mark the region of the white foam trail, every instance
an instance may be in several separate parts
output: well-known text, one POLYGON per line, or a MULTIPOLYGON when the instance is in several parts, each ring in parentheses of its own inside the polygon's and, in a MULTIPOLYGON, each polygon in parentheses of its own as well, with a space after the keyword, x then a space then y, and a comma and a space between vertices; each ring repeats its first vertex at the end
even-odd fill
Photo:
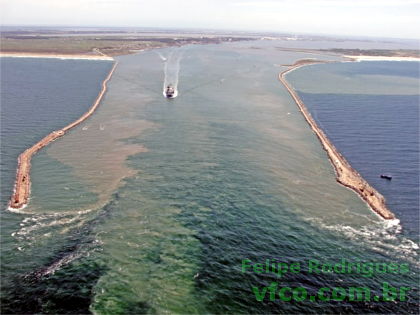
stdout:
POLYGON ((182 58, 183 54, 182 50, 178 48, 171 51, 171 52, 168 56, 164 66, 164 77, 163 92, 164 96, 166 96, 165 91, 168 85, 172 85, 175 91, 174 95, 174 99, 178 94, 178 86, 180 66, 180 62, 182 58))
POLYGON ((27 226, 25 220, 24 221, 24 222, 20 224, 23 227, 15 234, 23 236, 40 229, 48 228, 56 226, 59 226, 71 224, 81 219, 81 215, 76 215, 75 217, 67 218, 63 218, 58 220, 54 220, 46 223, 42 221, 41 222, 35 221, 36 223, 33 225, 27 226))
POLYGON ((160 53, 161 52, 155 51, 158 55, 162 61, 166 62, 167 60, 167 58, 160 53))
POLYGON ((33 240, 35 241, 42 238, 40 234, 43 233, 44 238, 50 236, 46 234, 43 231, 53 228, 57 231, 62 228, 60 233, 62 234, 72 229, 82 226, 86 221, 87 215, 91 212, 95 210, 95 208, 90 209, 71 211, 66 211, 47 214, 36 214, 28 213, 30 216, 24 218, 20 224, 20 229, 12 233, 12 236, 21 240, 33 240))
POLYGON ((26 211, 22 211, 27 207, 27 204, 24 204, 22 207, 18 208, 14 208, 9 206, 7 209, 9 211, 15 213, 26 214, 30 213, 26 211))
POLYGON ((357 228, 344 224, 326 224, 317 218, 307 218, 307 221, 316 226, 331 231, 361 244, 368 246, 376 251, 386 255, 390 255, 396 257, 409 261, 415 265, 420 266, 418 259, 419 252, 418 251, 420 246, 410 239, 401 234, 402 228, 399 219, 378 221, 376 224, 371 224, 367 226, 362 226, 357 228))

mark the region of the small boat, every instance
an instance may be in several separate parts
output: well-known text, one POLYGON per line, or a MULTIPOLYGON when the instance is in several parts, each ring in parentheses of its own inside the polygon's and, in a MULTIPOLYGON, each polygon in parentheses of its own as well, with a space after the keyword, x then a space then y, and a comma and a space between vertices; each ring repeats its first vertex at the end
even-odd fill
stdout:
POLYGON ((392 180, 392 176, 384 174, 381 174, 380 177, 384 179, 391 180, 392 180))
POLYGON ((165 96, 168 98, 173 98, 175 95, 175 90, 174 88, 171 84, 167 86, 165 90, 165 96))

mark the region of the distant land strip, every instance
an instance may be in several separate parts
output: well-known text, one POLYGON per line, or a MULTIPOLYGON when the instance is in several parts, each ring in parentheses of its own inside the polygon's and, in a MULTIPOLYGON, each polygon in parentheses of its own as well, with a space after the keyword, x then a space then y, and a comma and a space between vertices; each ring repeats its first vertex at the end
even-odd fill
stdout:
POLYGON ((336 175, 336 179, 340 184, 353 190, 368 204, 371 209, 383 218, 388 220, 395 219, 394 214, 386 207, 385 198, 366 181, 362 177, 347 161, 340 153, 324 133, 318 126, 312 117, 305 105, 296 92, 289 84, 285 78, 286 74, 304 65, 319 63, 323 63, 325 61, 305 59, 307 60, 298 60, 295 64, 289 65, 287 69, 280 73, 278 77, 280 81, 288 91, 298 106, 301 112, 313 131, 320 141, 330 160, 330 161, 334 168, 336 175))
MULTIPOLYGON (((36 52, 38 53, 22 52, 0 52, 0 57, 4 57, 27 58, 43 58, 66 59, 70 59, 93 60, 115 60, 112 57, 104 55, 82 54, 66 54, 48 53, 36 52)), ((100 53, 99 50, 98 53, 100 53)))
POLYGON ((408 49, 340 49, 336 49, 332 48, 328 49, 317 49, 282 47, 276 47, 277 50, 282 51, 302 52, 302 53, 319 55, 319 54, 332 56, 343 57, 350 59, 350 61, 368 60, 397 61, 420 61, 420 50, 408 49))
POLYGON ((217 44, 225 42, 232 42, 256 39, 249 36, 211 35, 207 35, 167 34, 163 36, 143 36, 140 34, 92 34, 89 36, 73 36, 76 34, 46 34, 40 33, 26 34, 2 32, 0 35, 0 49, 3 54, 19 54, 24 53, 28 54, 59 55, 78 55, 97 56, 98 52, 102 56, 101 50, 107 56, 114 56, 132 54, 146 50, 169 47, 177 47, 192 44, 217 44))
POLYGON ((108 75, 102 83, 102 88, 95 101, 88 111, 81 116, 80 118, 61 129, 57 131, 52 132, 19 155, 18 160, 18 164, 13 194, 9 202, 9 208, 14 209, 23 209, 28 203, 30 195, 30 188, 31 184, 30 179, 30 175, 31 159, 33 155, 53 141, 62 136, 68 131, 82 122, 92 115, 99 105, 107 89, 107 84, 115 70, 118 62, 115 62, 108 75))

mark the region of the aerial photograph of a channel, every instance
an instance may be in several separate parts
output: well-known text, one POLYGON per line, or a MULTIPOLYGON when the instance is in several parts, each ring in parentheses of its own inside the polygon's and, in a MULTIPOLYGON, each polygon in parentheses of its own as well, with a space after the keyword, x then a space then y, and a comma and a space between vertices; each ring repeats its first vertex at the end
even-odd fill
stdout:
POLYGON ((164 0, 158 3, 124 0, 81 0, 45 1, 17 0, 0 3, 0 152, 1 314, 418 314, 420 286, 420 122, 420 2, 408 0, 393 1, 336 1, 164 0))

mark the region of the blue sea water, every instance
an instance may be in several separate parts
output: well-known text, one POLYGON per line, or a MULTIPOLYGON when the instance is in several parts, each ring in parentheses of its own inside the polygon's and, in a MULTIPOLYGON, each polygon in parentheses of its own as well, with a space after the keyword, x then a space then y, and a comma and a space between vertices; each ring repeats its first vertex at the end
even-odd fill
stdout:
POLYGON ((102 80, 110 70, 111 62, 83 60, 67 60, 35 58, 17 58, 1 57, 0 61, 1 69, 1 124, 1 146, 0 183, 1 207, 4 208, 12 192, 17 162, 17 158, 19 154, 51 132, 60 129, 81 116, 90 107, 100 91, 102 80))
POLYGON ((406 77, 410 78, 419 79, 419 71, 420 71, 418 62, 414 61, 405 62, 397 61, 361 61, 363 62, 345 63, 332 65, 334 72, 344 76, 377 75, 384 75, 393 77, 397 81, 399 77, 406 77))
MULTIPOLYGON (((89 109, 100 91, 102 82, 112 67, 112 62, 81 60, 67 60, 36 58, 17 58, 1 57, 0 62, 1 69, 0 130, 0 177, 1 255, 1 294, 2 298, 7 294, 8 290, 3 288, 10 286, 19 286, 18 279, 10 282, 14 275, 23 276, 25 270, 29 270, 38 264, 35 257, 23 259, 16 256, 20 250, 19 242, 15 236, 18 227, 22 219, 22 214, 12 213, 6 210, 8 201, 12 193, 15 177, 18 157, 20 153, 40 140, 52 131, 60 129, 78 118, 89 109)), ((62 197, 60 201, 66 200, 68 204, 70 199, 63 195, 62 185, 53 179, 56 172, 64 172, 70 179, 72 175, 70 168, 47 156, 44 151, 40 151, 33 160, 41 157, 47 164, 56 166, 54 174, 42 172, 38 176, 37 168, 32 165, 31 174, 32 182, 38 178, 50 179, 49 192, 59 190, 62 197)), ((95 195, 85 192, 83 196, 77 195, 76 200, 90 200, 95 199, 95 195)), ((22 313, 16 309, 5 311, 2 306, 2 313, 7 312, 22 313)), ((83 191, 85 187, 80 184, 79 191, 83 191)), ((32 194, 38 189, 32 185, 32 194)), ((46 257, 45 253, 41 255, 41 260, 46 257)), ((44 194, 43 198, 48 199, 48 196, 44 194)), ((19 304, 25 303, 22 299, 19 304)))
POLYGON ((418 139, 419 131, 419 95, 385 95, 333 94, 320 94, 300 93, 301 97, 308 106, 313 116, 339 150, 358 171, 363 177, 385 196, 389 207, 402 222, 404 227, 410 230, 414 236, 418 235, 419 219, 419 143, 418 139), (393 176, 391 181, 380 178, 381 173, 393 176))
MULTIPOLYGON (((418 239, 419 233, 420 196, 419 191, 420 154, 419 147, 419 117, 420 97, 419 93, 411 94, 399 94, 400 78, 420 79, 418 62, 373 62, 345 63, 320 65, 306 69, 297 70, 291 80, 316 121, 354 168, 386 198, 389 207, 401 221, 406 232, 414 238, 418 239), (356 80, 362 76, 366 79, 379 82, 386 77, 394 79, 396 94, 392 94, 392 89, 385 92, 388 94, 365 94, 361 89, 345 90, 349 80, 356 80), (328 73, 337 76, 333 87, 337 92, 333 94, 331 89, 326 93, 313 93, 305 92, 305 84, 300 83, 297 77, 306 74, 310 74, 312 80, 317 82, 321 90, 324 83, 322 78, 328 73), (381 173, 393 176, 391 181, 380 178, 381 173)), ((370 89, 368 81, 365 86, 365 91, 370 89)))

